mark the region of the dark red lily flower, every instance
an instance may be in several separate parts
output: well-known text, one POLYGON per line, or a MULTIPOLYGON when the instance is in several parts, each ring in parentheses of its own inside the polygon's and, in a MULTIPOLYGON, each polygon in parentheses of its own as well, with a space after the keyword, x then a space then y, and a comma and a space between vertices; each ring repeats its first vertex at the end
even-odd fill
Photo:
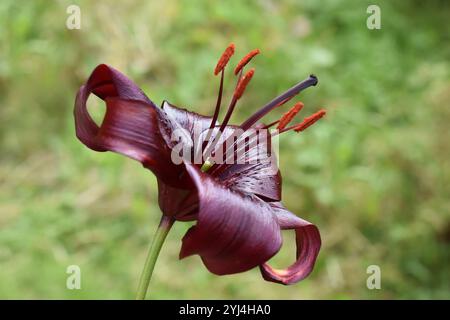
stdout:
MULTIPOLYGON (((323 116, 324 111, 320 111, 297 125, 286 127, 303 105, 297 104, 279 120, 266 126, 258 122, 272 110, 284 104, 304 89, 317 84, 317 78, 312 75, 266 104, 239 126, 228 125, 231 115, 254 73, 254 68, 243 75, 243 68, 260 51, 254 50, 239 62, 235 70, 238 78, 232 100, 222 123, 217 123, 222 98, 224 71, 229 59, 234 53, 234 45, 230 45, 220 59, 214 73, 221 74, 219 93, 215 112, 212 117, 202 115, 179 108, 165 101, 160 109, 127 77, 113 68, 103 64, 96 67, 87 81, 80 89, 76 98, 74 113, 77 137, 88 147, 96 151, 113 151, 137 160, 157 176, 159 191, 159 205, 164 215, 179 221, 196 220, 196 224, 183 237, 180 259, 198 253, 210 272, 220 275, 242 272, 260 266, 264 279, 284 284, 292 284, 305 278, 312 270, 321 245, 320 235, 316 226, 298 217, 281 205, 281 176, 277 167, 273 170, 273 163, 216 163, 208 160, 199 164, 183 161, 177 164, 172 161, 171 155, 175 147, 172 135, 180 127, 193 140, 195 128, 214 136, 215 142, 201 144, 200 153, 225 147, 232 133, 238 129, 247 132, 255 129, 268 131, 272 125, 279 123, 278 133, 270 133, 267 144, 270 150, 270 136, 291 130, 300 132, 323 116), (295 229, 297 245, 297 259, 289 268, 281 270, 270 267, 266 262, 278 252, 282 244, 281 230, 295 229), (107 108, 102 124, 98 127, 88 113, 86 103, 91 92, 104 100, 107 108), (209 129, 217 129, 213 134, 209 129)), ((251 157, 258 153, 260 142, 255 145, 245 144, 245 156, 251 157)), ((190 153, 197 154, 193 146, 190 153)))

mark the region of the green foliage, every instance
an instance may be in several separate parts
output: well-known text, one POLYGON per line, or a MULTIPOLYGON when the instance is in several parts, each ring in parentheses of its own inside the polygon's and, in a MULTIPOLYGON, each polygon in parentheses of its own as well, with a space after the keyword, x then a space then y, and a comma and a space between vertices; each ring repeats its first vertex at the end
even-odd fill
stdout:
MULTIPOLYGON (((238 122, 283 90, 314 72, 321 82, 300 97, 306 104, 303 114, 307 116, 322 106, 330 111, 325 119, 304 133, 283 135, 280 142, 280 164, 284 180, 283 198, 288 208, 319 226, 323 239, 323 247, 315 270, 309 278, 295 286, 285 287, 263 281, 257 269, 238 275, 218 277, 208 273, 197 256, 178 261, 181 237, 189 226, 178 222, 169 236, 154 274, 150 298, 293 298, 371 299, 392 298, 449 298, 450 184, 448 129, 450 118, 450 36, 448 27, 449 5, 446 1, 402 2, 379 1, 382 15, 382 30, 367 30, 366 23, 368 1, 203 1, 130 1, 112 4, 107 1, 19 1, 3 0, 0 5, 0 120, 0 298, 133 298, 149 242, 159 219, 156 182, 152 174, 133 161, 111 153, 96 153, 87 149, 75 138, 72 112, 75 93, 97 63, 108 63, 123 71, 136 81, 157 104, 164 100, 203 113, 212 113, 218 81, 211 74, 217 58, 229 42, 236 42, 238 58, 257 46, 264 53, 253 60, 256 73, 233 119, 238 122), (80 4, 82 17, 82 30, 68 30, 65 26, 67 5, 80 4), (78 264, 82 271, 82 290, 66 290, 66 266, 78 264), (366 267, 373 264, 380 265, 382 273, 382 290, 368 290, 366 286, 366 267)), ((294 258, 293 234, 287 233, 284 249, 272 261, 277 266, 287 266, 294 258)), ((92 109, 101 118, 102 104, 92 101, 92 109)), ((232 78, 229 74, 226 94, 231 94, 232 78)), ((283 110, 268 117, 274 120, 283 110)))

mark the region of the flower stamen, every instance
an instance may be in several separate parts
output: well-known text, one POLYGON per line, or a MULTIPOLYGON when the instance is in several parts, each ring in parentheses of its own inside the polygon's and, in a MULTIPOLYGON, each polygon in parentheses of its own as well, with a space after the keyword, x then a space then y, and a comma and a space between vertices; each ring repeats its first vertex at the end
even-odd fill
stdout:
MULTIPOLYGON (((238 101, 242 96, 248 84, 252 78, 254 74, 255 70, 254 68, 250 69, 245 75, 240 78, 237 84, 231 101, 226 114, 212 143, 209 145, 204 154, 208 155, 215 147, 231 117, 232 114, 238 101)), ((209 134, 208 139, 209 141, 210 136, 209 134)))
POLYGON ((283 130, 292 120, 301 110, 304 106, 305 105, 301 102, 298 102, 287 112, 280 118, 277 128, 279 130, 283 130))
POLYGON ((294 126, 293 130, 297 132, 299 132, 303 131, 312 125, 320 119, 326 114, 326 111, 325 110, 321 110, 317 112, 310 116, 305 118, 300 124, 294 126))
POLYGON ((221 57, 220 57, 214 70, 214 75, 216 75, 223 70, 228 63, 235 51, 235 47, 234 43, 230 43, 228 47, 226 48, 221 57))
POLYGON ((252 69, 248 71, 245 75, 241 77, 235 90, 234 94, 234 98, 236 98, 236 100, 239 100, 242 96, 248 84, 252 78, 254 74, 255 70, 253 67, 252 69))
POLYGON ((274 135, 280 134, 287 131, 293 130, 297 132, 299 132, 303 131, 312 125, 320 119, 326 114, 326 111, 322 109, 310 116, 305 118, 301 123, 288 127, 284 128, 280 130, 276 133, 274 135))
POLYGON ((216 105, 212 120, 210 125, 210 129, 212 129, 215 125, 217 121, 219 114, 222 100, 223 90, 224 76, 224 72, 222 68, 220 81, 219 88, 218 96, 217 98, 216 105))
POLYGON ((277 124, 280 122, 280 119, 277 120, 272 122, 268 124, 261 128, 264 129, 268 129, 277 124))
POLYGON ((234 71, 234 74, 237 75, 250 61, 253 57, 260 53, 260 51, 259 49, 255 49, 251 51, 248 54, 242 58, 237 65, 234 71))
POLYGON ((252 69, 248 71, 245 75, 241 77, 237 85, 231 101, 226 114, 222 123, 220 127, 219 131, 222 132, 229 121, 233 112, 237 102, 242 96, 248 84, 252 78, 254 74, 255 70, 253 67, 252 69))

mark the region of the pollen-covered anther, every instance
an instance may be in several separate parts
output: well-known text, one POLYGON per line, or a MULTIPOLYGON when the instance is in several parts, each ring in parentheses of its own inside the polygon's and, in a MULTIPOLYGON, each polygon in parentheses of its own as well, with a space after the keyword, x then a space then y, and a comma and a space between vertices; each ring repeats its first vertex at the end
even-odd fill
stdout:
POLYGON ((234 93, 234 99, 238 100, 239 99, 241 98, 248 84, 252 78, 256 69, 252 68, 243 76, 241 78, 239 81, 234 93))
POLYGON ((293 130, 297 132, 303 131, 320 119, 326 114, 326 111, 325 110, 321 110, 317 112, 310 116, 305 118, 302 123, 299 124, 294 126, 293 130))
POLYGON ((235 47, 234 43, 230 43, 228 47, 227 47, 218 61, 214 71, 214 75, 216 75, 220 73, 225 67, 233 55, 235 51, 235 47))
POLYGON ((234 71, 234 74, 237 75, 250 61, 253 57, 260 53, 260 51, 259 49, 255 49, 251 51, 248 54, 242 58, 237 65, 234 71))
POLYGON ((298 102, 287 112, 281 117, 278 123, 277 129, 280 130, 284 129, 300 111, 304 106, 305 105, 301 102, 298 102))

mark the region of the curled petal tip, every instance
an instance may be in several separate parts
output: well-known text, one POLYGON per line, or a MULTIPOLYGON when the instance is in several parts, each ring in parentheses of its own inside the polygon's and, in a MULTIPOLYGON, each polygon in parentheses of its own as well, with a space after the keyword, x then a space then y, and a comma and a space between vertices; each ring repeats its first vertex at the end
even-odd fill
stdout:
POLYGON ((289 285, 297 283, 307 277, 313 270, 315 262, 320 250, 321 244, 320 234, 316 226, 311 224, 302 226, 295 227, 296 232, 297 252, 297 260, 292 265, 285 269, 277 269, 273 268, 266 263, 260 266, 260 268, 262 275, 265 280, 285 285, 289 285))
POLYGON ((274 202, 271 205, 276 214, 279 225, 284 230, 295 230, 297 251, 296 253, 297 259, 293 264, 285 269, 276 269, 265 263, 260 266, 260 270, 262 275, 265 280, 285 285, 290 285, 299 282, 308 276, 313 270, 321 245, 321 239, 319 231, 317 227, 309 222, 300 218, 283 207, 280 202, 274 202))

